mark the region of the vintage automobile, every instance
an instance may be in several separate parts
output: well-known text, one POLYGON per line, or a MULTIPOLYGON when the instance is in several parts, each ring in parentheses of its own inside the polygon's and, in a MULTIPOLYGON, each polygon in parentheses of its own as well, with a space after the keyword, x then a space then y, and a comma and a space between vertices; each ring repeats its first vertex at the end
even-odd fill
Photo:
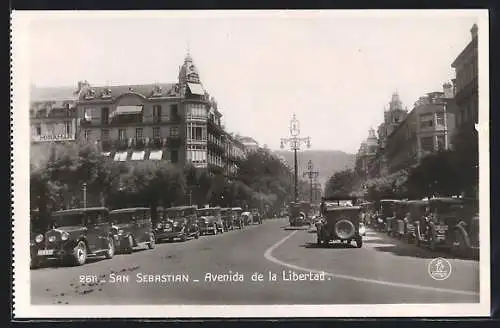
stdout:
POLYGON ((426 209, 429 205, 427 201, 423 200, 410 200, 404 202, 405 212, 405 216, 401 222, 398 222, 398 233, 402 238, 408 242, 413 242, 415 235, 415 222, 419 222, 425 214, 426 209))
POLYGON ((364 226, 370 226, 373 214, 373 203, 371 202, 363 202, 358 205, 361 207, 362 222, 366 225, 364 226))
POLYGON ((228 231, 233 230, 235 229, 237 225, 236 218, 236 213, 230 208, 221 208, 220 213, 224 228, 224 231, 228 231))
POLYGON ((255 210, 252 210, 250 214, 252 215, 252 224, 258 223, 256 224, 262 224, 262 217, 258 210, 254 209, 255 210))
POLYGON ((317 244, 319 245, 326 244, 337 241, 350 244, 354 240, 358 248, 361 248, 363 244, 363 236, 365 233, 365 227, 361 221, 361 207, 355 205, 356 199, 348 196, 343 197, 333 197, 324 199, 321 208, 322 213, 320 222, 318 222, 316 226, 317 230, 317 244))
POLYGON ((390 233, 393 227, 392 222, 395 216, 395 206, 400 200, 387 199, 383 199, 378 201, 376 207, 376 211, 377 213, 375 219, 375 225, 374 227, 377 231, 390 233))
POLYGON ((407 215, 408 211, 407 200, 402 200, 394 204, 394 216, 390 221, 389 219, 390 225, 388 229, 388 234, 399 239, 403 238, 405 234, 405 219, 407 215))
POLYGON ((479 205, 477 199, 463 199, 464 203, 464 207, 463 216, 461 216, 460 220, 456 226, 454 235, 452 252, 460 256, 465 256, 467 257, 477 255, 479 248, 479 205))
POLYGON ((133 252, 134 247, 146 246, 150 249, 154 248, 156 239, 153 230, 150 208, 139 207, 137 208, 129 208, 117 209, 110 212, 110 219, 115 230, 115 234, 119 237, 115 241, 115 247, 117 252, 129 253, 133 252))
POLYGON ((307 225, 311 224, 310 219, 308 215, 310 211, 310 203, 306 202, 290 202, 289 205, 289 220, 290 226, 300 226, 307 225))
POLYGON ((177 239, 184 241, 191 237, 198 239, 200 235, 199 227, 198 227, 196 214, 197 206, 178 206, 164 209, 162 218, 157 224, 154 230, 154 233, 157 243, 164 240, 171 241, 177 239))
POLYGON ((230 209, 234 214, 233 225, 233 226, 237 227, 241 229, 245 226, 245 223, 241 215, 243 213, 243 209, 240 207, 234 207, 230 209))
POLYGON ((246 211, 242 213, 241 216, 242 219, 244 224, 247 225, 253 224, 253 216, 251 212, 246 211))
POLYGON ((220 207, 209 207, 207 208, 202 208, 197 210, 198 221, 198 225, 200 230, 200 235, 205 235, 209 233, 215 235, 220 232, 223 233, 225 229, 225 223, 222 218, 221 209, 220 207))
POLYGON ((78 208, 53 212, 50 217, 51 221, 50 228, 43 233, 37 234, 34 239, 32 265, 51 259, 61 260, 65 263, 78 266, 86 263, 88 257, 93 256, 103 256, 109 259, 113 257, 115 253, 115 237, 109 217, 109 210, 104 207, 92 207, 90 208, 78 208))
POLYGON ((455 232, 458 224, 461 220, 464 214, 464 204, 463 200, 459 198, 443 197, 439 197, 437 198, 431 198, 428 200, 429 206, 427 207, 426 212, 419 221, 416 222, 415 243, 418 246, 427 246, 429 249, 434 250, 438 247, 451 248, 453 247, 455 238, 455 232))

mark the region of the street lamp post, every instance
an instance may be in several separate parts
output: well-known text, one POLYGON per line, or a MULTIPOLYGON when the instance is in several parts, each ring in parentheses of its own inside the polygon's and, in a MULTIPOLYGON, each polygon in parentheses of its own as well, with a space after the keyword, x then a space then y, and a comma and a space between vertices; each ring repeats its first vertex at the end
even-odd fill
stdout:
POLYGON ((308 148, 310 148, 310 137, 306 137, 302 138, 300 136, 300 126, 295 114, 294 113, 290 123, 290 132, 291 138, 281 138, 281 149, 285 148, 285 144, 290 144, 290 148, 294 153, 294 201, 297 202, 298 200, 298 164, 297 153, 300 149, 301 144, 305 143, 308 148))
POLYGON ((304 178, 305 177, 308 177, 310 185, 310 202, 312 205, 313 201, 313 181, 318 177, 319 173, 318 171, 313 171, 313 165, 312 160, 309 160, 308 163, 308 167, 307 165, 308 170, 303 173, 304 178))
POLYGON ((83 204, 85 210, 87 206, 87 183, 83 183, 83 204))

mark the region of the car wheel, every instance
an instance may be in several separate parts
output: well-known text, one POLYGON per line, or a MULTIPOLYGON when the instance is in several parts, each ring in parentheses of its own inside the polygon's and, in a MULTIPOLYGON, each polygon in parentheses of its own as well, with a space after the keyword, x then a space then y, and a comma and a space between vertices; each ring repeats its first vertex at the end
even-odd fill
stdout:
POLYGON ((195 239, 198 239, 200 235, 200 233, 198 232, 196 232, 195 237, 195 239))
POLYGON ((363 241, 361 237, 360 237, 356 239, 356 244, 357 248, 361 248, 363 245, 363 241))
POLYGON ((154 249, 156 241, 154 234, 150 234, 150 240, 148 244, 148 248, 150 249, 154 249))
POLYGON ((107 259, 111 259, 114 256, 115 252, 115 246, 114 241, 112 237, 108 237, 108 248, 105 254, 105 256, 107 259))
POLYGON ((79 241, 75 248, 74 247, 72 257, 73 261, 73 264, 79 266, 85 264, 87 257, 87 249, 86 245, 84 241, 79 241))
POLYGON ((185 232, 181 237, 181 241, 183 242, 187 240, 187 235, 185 232))

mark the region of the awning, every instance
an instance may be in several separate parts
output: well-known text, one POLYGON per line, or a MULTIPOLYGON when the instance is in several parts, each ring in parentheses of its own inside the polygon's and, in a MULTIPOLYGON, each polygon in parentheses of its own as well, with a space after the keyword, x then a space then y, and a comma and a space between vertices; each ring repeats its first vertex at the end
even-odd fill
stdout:
POLYGON ((151 151, 149 157, 150 160, 162 160, 163 151, 161 150, 157 150, 159 151, 151 151))
POLYGON ((112 113, 113 116, 120 115, 139 114, 142 112, 143 106, 141 105, 139 106, 117 106, 116 110, 112 113))
POLYGON ((127 152, 117 152, 114 157, 114 161, 126 161, 127 157, 127 152))
POLYGON ((132 152, 131 160, 143 160, 145 155, 145 151, 136 151, 132 152))
POLYGON ((193 94, 200 95, 204 95, 205 93, 201 85, 199 84, 191 83, 187 83, 191 93, 193 94))
POLYGON ((107 157, 109 157, 111 153, 112 152, 102 152, 101 155, 107 157))

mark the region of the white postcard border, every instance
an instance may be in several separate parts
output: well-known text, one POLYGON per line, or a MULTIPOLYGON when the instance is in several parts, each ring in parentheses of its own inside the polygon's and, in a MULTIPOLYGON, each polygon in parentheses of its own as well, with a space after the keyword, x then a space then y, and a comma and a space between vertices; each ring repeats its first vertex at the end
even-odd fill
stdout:
POLYGON ((405 304, 341 305, 217 306, 159 305, 139 306, 72 306, 68 305, 36 306, 30 304, 30 287, 29 246, 29 213, 29 110, 29 19, 35 15, 66 17, 70 15, 85 15, 88 11, 70 12, 46 12, 14 11, 11 16, 11 55, 12 101, 11 116, 13 149, 12 154, 13 164, 13 240, 14 314, 15 318, 92 318, 106 317, 127 318, 134 317, 138 318, 257 317, 267 318, 276 317, 389 317, 400 316, 435 317, 490 316, 490 247, 489 138, 489 22, 487 10, 343 10, 334 11, 315 10, 311 11, 212 11, 177 11, 173 12, 157 11, 98 12, 92 11, 92 15, 111 15, 119 17, 133 16, 162 17, 199 17, 219 15, 266 15, 270 17, 277 15, 297 16, 332 15, 353 15, 358 17, 378 15, 425 15, 429 16, 466 15, 478 16, 479 36, 479 114, 480 210, 480 238, 481 242, 480 255, 480 302, 472 304, 405 304))

